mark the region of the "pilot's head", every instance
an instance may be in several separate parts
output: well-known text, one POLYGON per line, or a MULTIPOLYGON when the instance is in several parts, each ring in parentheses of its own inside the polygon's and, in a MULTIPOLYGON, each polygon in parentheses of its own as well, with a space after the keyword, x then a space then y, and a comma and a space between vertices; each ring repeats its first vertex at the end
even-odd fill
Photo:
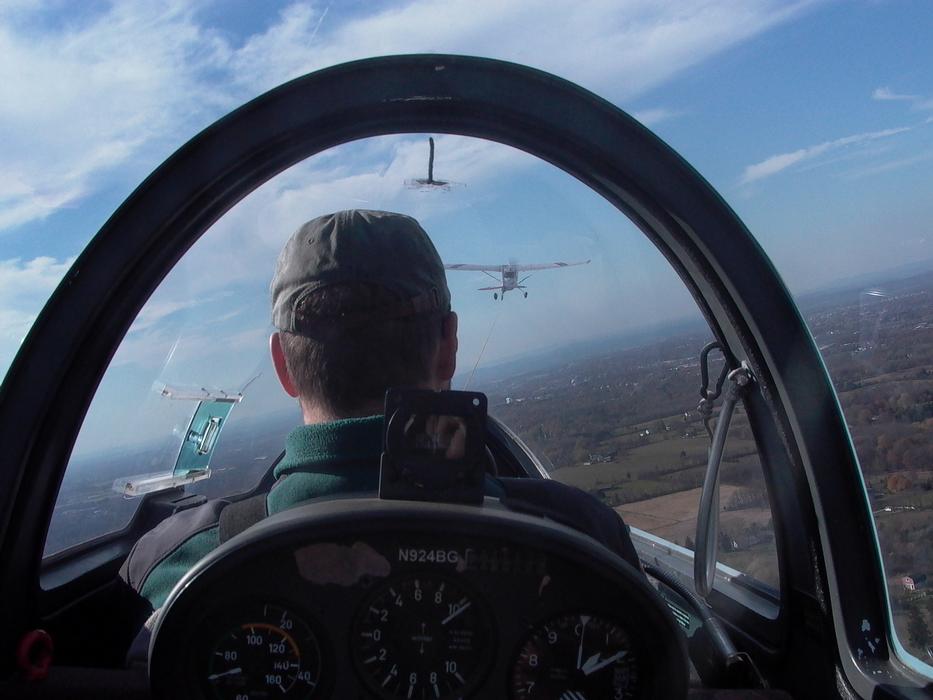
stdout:
POLYGON ((270 337, 271 356, 280 381, 287 394, 299 398, 306 424, 381 413, 385 391, 390 387, 447 388, 455 369, 457 345, 457 317, 450 309, 450 295, 441 259, 427 234, 413 217, 384 211, 350 210, 326 215, 305 223, 289 239, 279 257, 271 285, 273 325, 279 330, 270 337))

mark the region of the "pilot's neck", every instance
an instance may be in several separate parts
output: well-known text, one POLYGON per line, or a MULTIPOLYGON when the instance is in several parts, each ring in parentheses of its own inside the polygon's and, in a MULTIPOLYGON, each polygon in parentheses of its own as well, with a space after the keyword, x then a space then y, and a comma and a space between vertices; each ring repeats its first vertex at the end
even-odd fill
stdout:
MULTIPOLYGON (((302 411, 304 425, 312 425, 332 422, 339 419, 358 418, 384 414, 384 402, 381 398, 365 402, 350 410, 336 412, 318 401, 299 397, 299 404, 302 411)), ((422 389, 430 389, 436 391, 447 390, 451 389, 450 379, 425 382, 415 386, 422 389)))
POLYGON ((349 411, 335 412, 315 402, 308 402, 300 399, 304 425, 313 425, 332 422, 337 420, 351 418, 359 418, 383 414, 383 403, 377 400, 363 404, 349 411))

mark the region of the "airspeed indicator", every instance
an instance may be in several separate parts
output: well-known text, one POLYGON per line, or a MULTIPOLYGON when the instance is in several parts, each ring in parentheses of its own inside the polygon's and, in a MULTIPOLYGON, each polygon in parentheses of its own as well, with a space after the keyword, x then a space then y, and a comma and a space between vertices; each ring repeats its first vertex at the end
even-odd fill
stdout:
POLYGON ((205 680, 217 700, 270 699, 276 698, 309 700, 317 696, 315 692, 319 684, 322 665, 320 646, 316 636, 307 624, 285 608, 269 604, 261 604, 252 607, 239 616, 244 621, 231 626, 212 648, 205 680))

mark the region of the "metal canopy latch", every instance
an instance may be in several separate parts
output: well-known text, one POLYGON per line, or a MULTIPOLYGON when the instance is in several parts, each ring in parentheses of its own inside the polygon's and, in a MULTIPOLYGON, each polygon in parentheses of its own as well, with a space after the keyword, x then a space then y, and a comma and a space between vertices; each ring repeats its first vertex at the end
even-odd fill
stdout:
POLYGON ((222 419, 218 416, 214 416, 209 420, 202 433, 198 437, 198 443, 196 449, 197 455, 206 455, 211 452, 218 436, 221 422, 222 419))
POLYGON ((718 344, 710 344, 704 348, 701 354, 701 369, 704 385, 701 389, 700 410, 711 436, 711 444, 698 512, 695 543, 694 568, 694 580, 696 592, 706 599, 712 591, 718 554, 718 523, 720 506, 719 493, 719 474, 727 435, 736 405, 754 378, 745 361, 739 367, 729 371, 724 367, 714 392, 710 392, 707 387, 706 358, 713 345, 719 348, 718 344), (712 416, 712 401, 722 393, 723 401, 714 433, 710 432, 709 421, 712 416))

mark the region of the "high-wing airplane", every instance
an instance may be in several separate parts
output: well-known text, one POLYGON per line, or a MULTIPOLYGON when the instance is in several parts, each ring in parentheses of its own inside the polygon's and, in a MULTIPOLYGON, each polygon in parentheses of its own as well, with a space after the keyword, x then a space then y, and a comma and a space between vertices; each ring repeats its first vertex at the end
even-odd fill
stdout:
MULTIPOLYGON (((560 78, 524 66, 482 58, 433 54, 376 58, 327 68, 273 89, 205 129, 155 170, 111 216, 71 268, 28 333, 0 389, 0 697, 135 699, 507 698, 511 700, 626 698, 634 700, 727 699, 909 700, 933 697, 933 669, 901 646, 894 625, 910 606, 927 600, 919 576, 890 597, 872 507, 906 494, 904 483, 863 479, 846 416, 810 329, 763 249, 724 199, 680 155, 612 103, 560 78), (469 453, 482 455, 490 478, 534 493, 546 480, 579 479, 620 516, 643 518, 629 529, 635 564, 566 521, 566 503, 555 499, 545 513, 527 511, 528 501, 478 491, 484 476, 428 451, 413 455, 423 481, 387 472, 415 497, 387 499, 368 493, 306 501, 267 517, 263 500, 277 482, 284 435, 268 435, 273 415, 260 415, 253 434, 237 433, 247 409, 262 413, 255 386, 193 389, 127 378, 125 361, 111 363, 125 338, 141 345, 130 329, 160 284, 181 267, 213 223, 279 172, 333 147, 376 136, 430 132, 458 133, 517 148, 569 174, 570 187, 584 183, 638 224, 690 294, 706 326, 668 361, 646 346, 619 362, 604 354, 544 380, 537 362, 515 359, 520 389, 490 412, 483 437, 470 432, 469 453), (139 615, 120 569, 147 534, 180 525, 195 533, 203 554, 188 560, 156 547, 152 556, 184 573, 150 617, 139 615), (702 386, 703 418, 714 439, 697 439, 675 394, 679 383, 702 386), (74 476, 71 462, 88 417, 103 439, 74 476), (721 355, 720 377, 681 352, 687 346, 707 358, 714 344, 721 355), (248 481, 220 481, 232 463, 256 465, 248 481), (134 392, 140 410, 108 411, 108 400, 134 392), (66 518, 62 544, 49 550, 50 525, 66 518), (769 546, 770 579, 749 565, 769 546), (419 489, 444 473, 445 499, 419 489), (164 473, 114 482, 114 470, 164 473), (234 517, 215 523, 210 510, 235 506, 234 517), (736 421, 740 449, 730 451, 729 424, 736 421), (118 449, 129 435, 150 451, 118 449), (552 448, 567 468, 547 471, 552 448), (742 478, 756 468, 763 477, 754 489, 742 478), (457 482, 479 497, 458 500, 457 482)), ((214 299, 191 299, 194 350, 169 342, 169 352, 223 373, 227 354, 244 350, 220 335, 214 299)), ((614 516, 602 533, 608 540, 629 537, 627 524, 614 516)), ((930 541, 911 528, 904 540, 926 548, 930 541)), ((610 288, 607 300, 623 310, 630 302, 610 288)), ((553 322, 555 337, 571 335, 563 317, 553 322)), ((148 569, 128 573, 138 584, 148 583, 148 569)), ((345 463, 322 465, 343 479, 345 463)), ((910 527, 923 526, 918 505, 910 527)))
POLYGON ((550 263, 521 265, 514 263, 499 265, 462 264, 457 263, 451 264, 445 264, 445 270, 480 271, 500 283, 496 286, 479 288, 478 291, 494 291, 493 300, 503 299, 506 292, 517 289, 522 291, 525 298, 529 295, 523 283, 532 275, 525 276, 519 279, 519 273, 537 271, 549 269, 557 269, 588 264, 590 260, 575 262, 556 262, 550 263), (499 278, 489 273, 499 273, 499 278))

